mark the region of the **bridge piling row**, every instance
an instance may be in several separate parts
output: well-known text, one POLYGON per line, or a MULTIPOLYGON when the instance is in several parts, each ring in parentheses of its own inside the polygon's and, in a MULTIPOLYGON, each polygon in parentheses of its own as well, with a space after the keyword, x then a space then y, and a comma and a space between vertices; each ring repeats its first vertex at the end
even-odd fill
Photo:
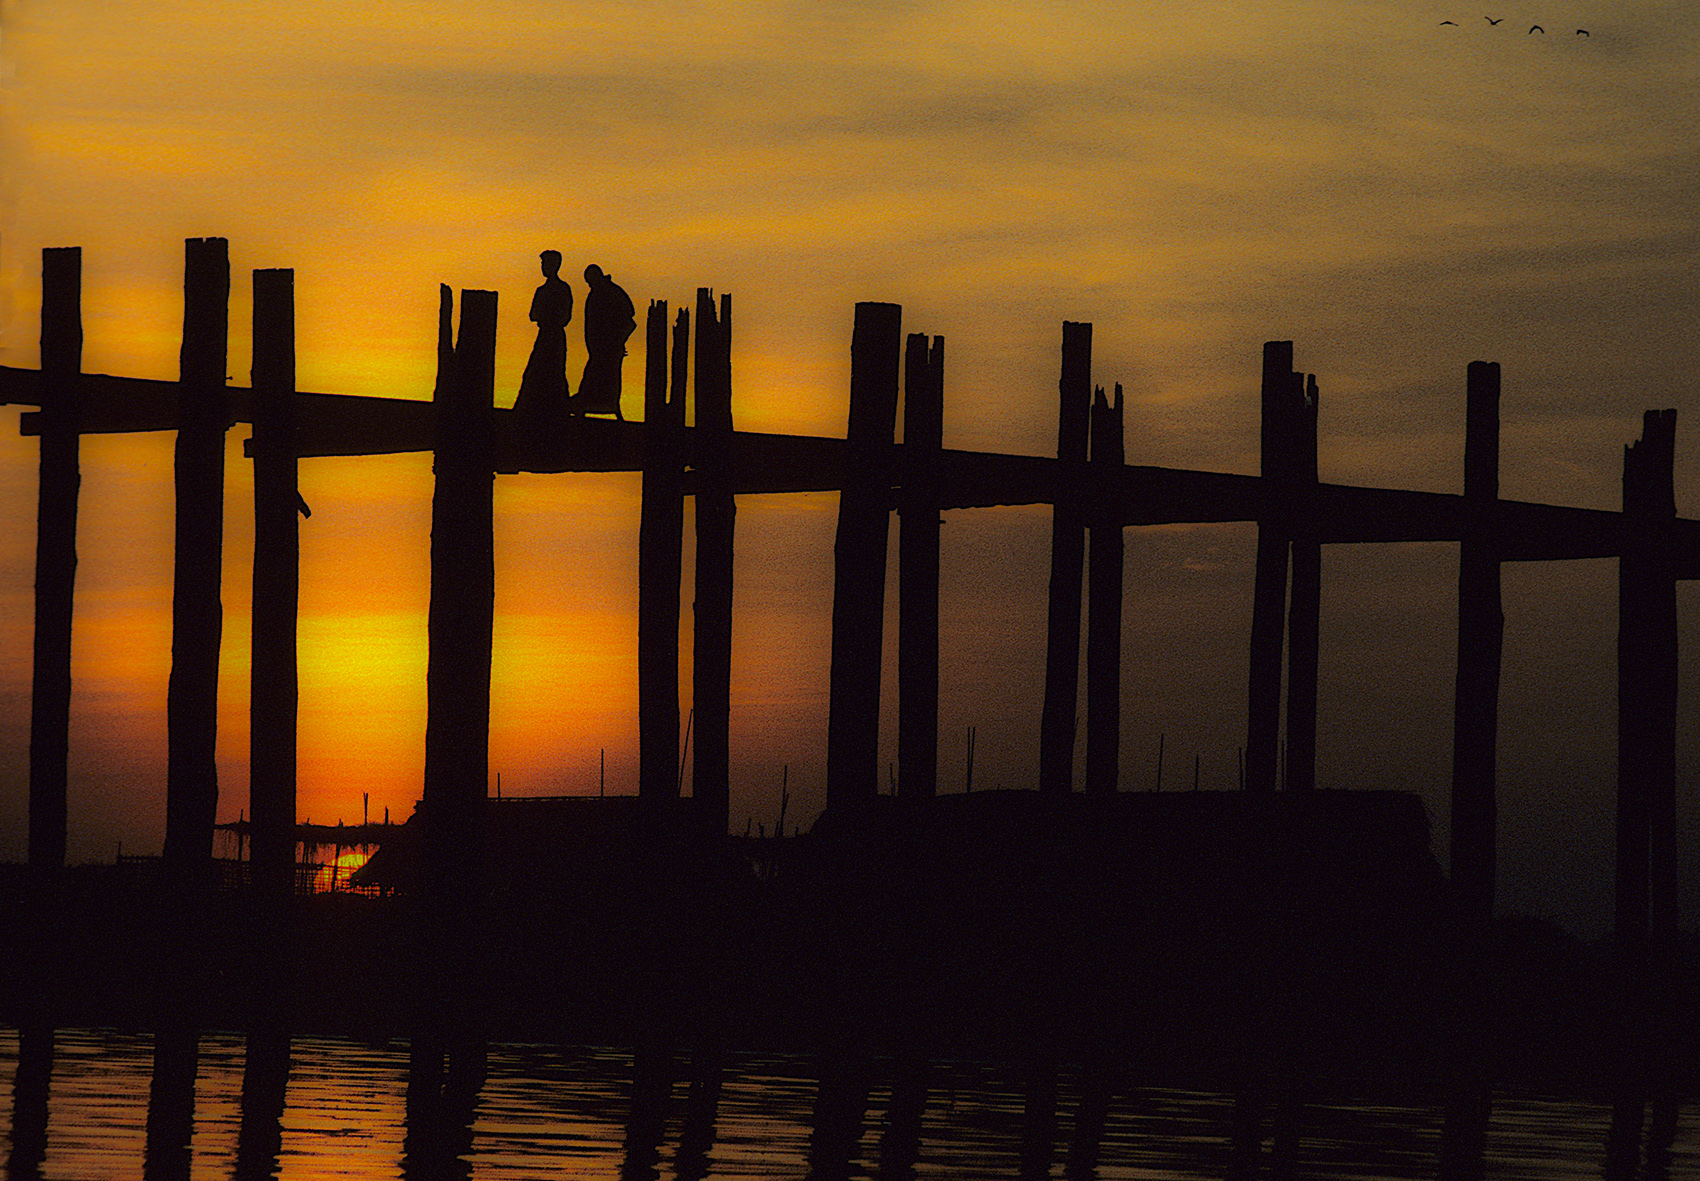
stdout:
MULTIPOLYGON (((1675 581, 1700 574, 1690 523, 1676 520, 1673 491, 1674 411, 1648 412, 1642 440, 1627 450, 1620 520, 1498 499, 1499 366, 1477 362, 1468 368, 1464 492, 1455 533, 1439 497, 1430 519, 1342 537, 1337 508, 1382 492, 1321 485, 1317 474, 1316 379, 1292 371, 1292 342, 1272 341, 1262 356, 1262 472, 1249 513, 1219 506, 1152 519, 1257 520, 1259 533, 1248 686, 1246 788, 1257 793, 1278 788, 1282 657, 1287 661, 1287 788, 1314 786, 1320 550, 1328 540, 1455 539, 1461 544, 1450 876, 1464 912, 1483 925, 1492 916, 1498 692, 1503 640, 1500 563, 1560 556, 1617 556, 1620 562, 1619 763, 1616 927, 1636 963, 1675 931, 1675 581)), ((8 369, 8 401, 36 401, 41 445, 29 859, 38 866, 63 865, 79 434, 175 426, 177 503, 165 860, 173 879, 192 881, 208 866, 217 793, 215 746, 225 430, 245 413, 255 422, 256 504, 253 745, 255 872, 265 879, 293 853, 295 615, 299 568, 294 410, 312 404, 294 385, 292 273, 256 271, 253 392, 227 388, 229 255, 223 238, 187 242, 182 363, 168 412, 85 397, 123 382, 81 372, 80 251, 43 252, 42 366, 33 393, 8 369)), ((828 805, 853 807, 877 793, 880 652, 890 507, 901 508, 899 633, 900 792, 922 797, 936 791, 938 512, 974 498, 947 483, 945 472, 993 471, 993 456, 964 457, 942 449, 942 339, 911 335, 905 360, 897 304, 858 304, 852 350, 852 386, 837 532, 828 754, 828 805), (900 367, 905 373, 904 446, 893 444, 900 367)), ((694 495, 697 539, 694 792, 705 826, 724 832, 727 807, 735 495, 750 476, 732 460, 762 437, 734 435, 731 410, 730 296, 696 295, 696 423, 684 426, 689 313, 681 308, 668 360, 666 303, 650 307, 642 451, 644 493, 640 548, 640 793, 664 799, 678 796, 678 622, 684 494, 694 495)), ((492 488, 507 424, 494 408, 495 293, 463 292, 458 343, 453 336, 453 294, 443 289, 436 410, 425 819, 439 891, 452 908, 476 891, 440 868, 468 866, 488 777, 490 646, 494 596, 492 488)), ((1057 460, 1046 469, 1049 490, 1011 503, 1053 503, 1053 555, 1040 782, 1046 792, 1071 791, 1086 537, 1089 530, 1087 789, 1116 789, 1122 529, 1135 511, 1122 439, 1121 390, 1113 406, 1090 386, 1090 324, 1064 324, 1057 460)), ((1211 478, 1225 502, 1244 479, 1147 469, 1170 479, 1211 478)), ((623 440, 625 424, 579 422, 574 428, 623 440)))

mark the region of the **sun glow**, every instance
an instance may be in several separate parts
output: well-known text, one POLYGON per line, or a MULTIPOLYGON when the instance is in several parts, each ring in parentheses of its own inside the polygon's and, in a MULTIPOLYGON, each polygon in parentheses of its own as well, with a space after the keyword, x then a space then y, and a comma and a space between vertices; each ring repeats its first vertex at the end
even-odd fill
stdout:
POLYGON ((331 892, 346 889, 353 874, 367 863, 372 854, 371 850, 348 850, 339 854, 335 859, 320 866, 313 879, 313 889, 314 893, 331 892))

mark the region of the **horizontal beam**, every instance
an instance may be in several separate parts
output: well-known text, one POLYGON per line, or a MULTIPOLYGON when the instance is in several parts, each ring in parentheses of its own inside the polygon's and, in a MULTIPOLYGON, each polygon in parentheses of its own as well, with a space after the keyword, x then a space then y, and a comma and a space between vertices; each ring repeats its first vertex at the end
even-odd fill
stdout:
MULTIPOLYGON (((1124 526, 1279 520, 1289 493, 1257 476, 1125 465, 1096 494, 1115 497, 1124 526)), ((1454 494, 1322 484, 1303 493, 1319 519, 1320 541, 1334 544, 1461 540, 1465 523, 1464 497, 1454 494)), ((303 458, 429 451, 433 447, 435 410, 429 401, 300 392, 296 397, 299 453, 303 458)), ((642 471, 644 424, 607 419, 572 418, 553 439, 528 438, 513 411, 493 410, 496 472, 642 471)), ((1619 512, 1499 500, 1493 526, 1504 562, 1617 557, 1623 552, 1625 529, 1619 512)), ((834 438, 733 432, 729 460, 738 494, 837 491, 843 486, 845 440, 834 438)), ((1055 458, 946 450, 940 453, 941 510, 1051 503, 1057 474, 1055 458)), ((178 382, 84 374, 80 382, 82 434, 176 429, 178 382)), ((41 405, 40 371, 0 366, 0 404, 41 405)), ((1700 578, 1700 520, 1673 523, 1678 578, 1700 578)), ((252 422, 250 389, 228 386, 230 423, 252 422)), ((39 435, 39 412, 22 414, 22 434, 39 435)), ((691 463, 694 428, 685 428, 682 443, 685 464, 691 463)), ((893 447, 892 491, 903 468, 900 444, 893 447)))

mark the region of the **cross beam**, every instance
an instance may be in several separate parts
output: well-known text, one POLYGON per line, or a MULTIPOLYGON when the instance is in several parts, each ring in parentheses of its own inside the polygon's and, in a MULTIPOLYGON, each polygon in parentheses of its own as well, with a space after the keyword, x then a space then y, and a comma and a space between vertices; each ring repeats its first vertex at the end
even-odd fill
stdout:
MULTIPOLYGON (((1465 536, 1467 513, 1463 495, 1325 483, 1297 494, 1259 476, 1124 464, 1107 474, 1094 473, 1096 502, 1126 525, 1260 521, 1300 510, 1300 495, 1323 543, 1458 542, 1465 536)), ((435 438, 434 403, 409 399, 299 392, 294 395, 301 458, 432 451, 435 438)), ((528 438, 514 411, 492 409, 493 460, 496 472, 642 471, 645 434, 643 422, 574 418, 555 439, 528 438)), ((1529 561, 1621 557, 1631 536, 1622 513, 1500 499, 1493 508, 1491 535, 1497 538, 1501 561, 1529 561)), ((834 491, 843 489, 846 443, 840 438, 733 431, 728 460, 734 494, 834 491)), ((939 453, 939 508, 949 509, 1053 503, 1058 482, 1058 459, 945 449, 939 453)), ((85 374, 79 377, 81 434, 175 430, 179 384, 172 381, 85 374)), ((42 384, 38 370, 0 366, 0 403, 42 406, 42 384)), ((1679 518, 1673 525, 1678 579, 1700 578, 1700 521, 1679 518)), ((252 390, 227 386, 229 423, 252 422, 252 390)), ((903 464, 903 444, 895 444, 891 480, 894 507, 903 464)), ((40 435, 42 410, 21 415, 22 435, 40 435)), ((684 427, 682 447, 687 467, 694 461, 696 429, 684 427)))

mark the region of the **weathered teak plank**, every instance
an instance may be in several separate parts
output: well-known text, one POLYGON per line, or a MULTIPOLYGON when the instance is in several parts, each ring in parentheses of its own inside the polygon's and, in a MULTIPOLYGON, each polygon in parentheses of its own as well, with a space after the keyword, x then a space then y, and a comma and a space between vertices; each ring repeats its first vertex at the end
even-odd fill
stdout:
MULTIPOLYGON (((1249 475, 1129 465, 1105 482, 1106 494, 1119 498, 1123 525, 1256 521, 1289 494, 1249 475)), ((1304 494, 1314 499, 1320 541, 1327 544, 1415 541, 1458 542, 1467 517, 1463 495, 1323 483, 1304 494)), ((299 452, 302 458, 429 451, 434 437, 434 406, 425 401, 301 392, 296 394, 299 452)), ((512 411, 493 410, 495 465, 497 472, 642 471, 644 424, 598 419, 574 419, 564 436, 548 442, 523 439, 512 411)), ((1504 562, 1620 557, 1625 535, 1622 513, 1499 499, 1493 521, 1504 562)), ((843 488, 844 439, 733 431, 728 455, 736 494, 833 491, 843 488)), ((1057 463, 1052 457, 994 454, 945 449, 940 454, 940 508, 951 509, 1051 503, 1057 463)), ((84 374, 80 379, 82 433, 174 430, 178 382, 84 374)), ((37 370, 0 366, 0 404, 41 405, 41 379, 37 370)), ((1700 578, 1700 521, 1681 519, 1674 524, 1678 578, 1700 578)), ((251 422, 251 390, 226 386, 231 422, 251 422)), ((22 414, 22 434, 40 434, 39 411, 22 414)), ((691 463, 695 428, 683 430, 683 455, 691 463)), ((893 484, 902 470, 902 444, 893 444, 893 484)))

